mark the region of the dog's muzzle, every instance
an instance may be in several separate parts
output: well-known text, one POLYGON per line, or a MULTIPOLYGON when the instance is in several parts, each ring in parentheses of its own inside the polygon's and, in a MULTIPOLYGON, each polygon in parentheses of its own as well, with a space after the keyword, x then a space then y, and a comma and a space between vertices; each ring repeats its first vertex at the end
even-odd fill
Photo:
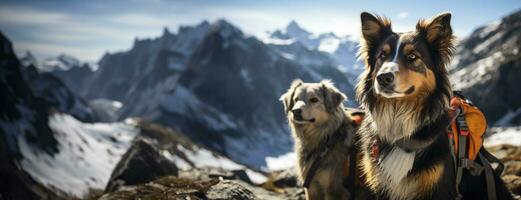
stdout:
POLYGON ((293 117, 294 119, 300 121, 304 120, 303 119, 302 114, 302 110, 300 109, 294 109, 293 111, 292 109, 293 117))
POLYGON ((377 82, 380 87, 385 90, 393 90, 395 83, 394 85, 395 77, 395 73, 399 71, 398 63, 394 62, 385 62, 382 66, 382 67, 378 72, 377 77, 376 75, 377 82))
POLYGON ((291 111, 293 115, 293 121, 297 123, 301 123, 302 124, 315 122, 315 120, 314 118, 310 119, 304 119, 302 115, 302 109, 294 109, 291 111))
POLYGON ((378 84, 385 89, 392 89, 394 85, 394 74, 389 72, 388 73, 384 73, 379 75, 376 77, 377 79, 378 84))

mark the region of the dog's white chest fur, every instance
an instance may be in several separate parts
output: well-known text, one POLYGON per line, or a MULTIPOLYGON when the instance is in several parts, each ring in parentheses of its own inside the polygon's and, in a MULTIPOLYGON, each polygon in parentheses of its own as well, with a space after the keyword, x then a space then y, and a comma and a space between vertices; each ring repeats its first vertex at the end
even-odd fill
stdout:
POLYGON ((388 180, 386 186, 390 193, 393 199, 407 199, 407 197, 412 197, 411 193, 414 193, 414 186, 406 184, 409 182, 405 178, 411 170, 413 166, 414 162, 415 154, 414 152, 408 153, 403 150, 399 148, 394 148, 382 161, 380 165, 383 177, 384 180, 388 180))
POLYGON ((391 182, 395 183, 399 183, 409 172, 413 166, 415 156, 415 152, 408 153, 403 150, 399 148, 394 148, 383 160, 381 166, 383 173, 388 177, 391 182))

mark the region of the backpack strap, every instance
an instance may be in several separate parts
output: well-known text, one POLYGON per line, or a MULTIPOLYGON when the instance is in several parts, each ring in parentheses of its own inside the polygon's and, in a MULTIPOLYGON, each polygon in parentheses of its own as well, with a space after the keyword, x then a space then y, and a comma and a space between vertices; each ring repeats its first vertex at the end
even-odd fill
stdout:
POLYGON ((498 176, 501 175, 504 169, 504 164, 497 158, 485 149, 483 147, 480 152, 481 155, 490 163, 497 163, 498 166, 494 169, 494 171, 498 176))
POLYGON ((504 166, 502 162, 497 158, 489 152, 486 149, 482 148, 479 153, 478 155, 484 167, 485 175, 486 176, 487 192, 489 200, 496 200, 496 187, 494 177, 494 172, 498 177, 503 172, 504 168, 504 166), (495 170, 492 168, 490 163, 497 163, 498 165, 495 170))
POLYGON ((467 149, 469 133, 470 133, 465 117, 465 113, 459 105, 460 101, 466 99, 459 93, 455 93, 455 97, 451 98, 451 107, 458 109, 455 123, 457 133, 452 133, 452 137, 448 137, 451 143, 452 156, 455 161, 456 177, 456 189, 457 195, 456 200, 461 200, 462 196, 460 192, 460 188, 464 169, 468 169, 472 176, 479 176, 484 170, 486 180, 488 200, 496 200, 496 187, 494 177, 494 173, 500 176, 505 166, 495 157, 483 148, 479 149, 478 156, 481 162, 481 165, 473 160, 469 159, 467 149), (453 146, 455 142, 453 137, 457 137, 458 141, 458 149, 456 153, 453 146), (498 163, 498 167, 496 169, 492 169, 490 162, 498 163))
POLYGON ((487 192, 488 200, 496 200, 496 188, 493 171, 491 167, 491 165, 485 157, 480 153, 478 153, 478 156, 482 163, 484 167, 485 176, 486 180, 487 192))
MULTIPOLYGON (((449 137, 451 154, 450 154, 453 160, 454 168, 454 169, 458 170, 458 160, 457 155, 453 152, 455 152, 454 144, 455 142, 454 137, 457 137, 457 133, 452 133, 452 131, 449 132, 449 137)), ((459 179, 457 177, 456 180, 457 182, 455 187, 457 196, 456 197, 455 199, 457 200, 461 200, 462 198, 462 196, 459 190, 459 185, 458 180, 461 182, 461 176, 459 179)))
POLYGON ((463 197, 462 196, 460 192, 460 188, 463 172, 463 168, 462 162, 465 157, 466 150, 465 146, 467 137, 466 136, 460 135, 458 126, 457 128, 458 132, 454 133, 454 137, 458 137, 458 148, 456 163, 456 189, 458 197, 455 199, 459 200, 463 197))

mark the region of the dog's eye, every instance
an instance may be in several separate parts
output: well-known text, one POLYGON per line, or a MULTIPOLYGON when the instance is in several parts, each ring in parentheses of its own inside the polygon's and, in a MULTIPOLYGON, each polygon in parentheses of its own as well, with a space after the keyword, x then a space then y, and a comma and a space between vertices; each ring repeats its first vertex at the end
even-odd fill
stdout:
POLYGON ((314 103, 318 102, 318 98, 314 97, 309 100, 310 102, 314 103))
POLYGON ((381 59, 386 59, 387 57, 386 53, 381 53, 379 57, 381 59))
POLYGON ((295 102, 299 100, 299 98, 297 96, 294 100, 295 102))
POLYGON ((410 54, 407 56, 408 60, 412 60, 411 61, 416 59, 417 58, 415 54, 410 54))

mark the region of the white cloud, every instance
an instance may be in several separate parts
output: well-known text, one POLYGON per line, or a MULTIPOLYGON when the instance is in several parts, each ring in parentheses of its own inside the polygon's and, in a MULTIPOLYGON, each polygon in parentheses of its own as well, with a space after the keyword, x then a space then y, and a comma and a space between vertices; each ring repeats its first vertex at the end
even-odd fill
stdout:
POLYGON ((398 14, 398 19, 403 20, 401 19, 406 19, 409 15, 409 13, 407 12, 402 12, 398 14))
POLYGON ((2 7, 0 10, 0 23, 4 24, 25 25, 40 25, 44 24, 55 25, 60 23, 69 19, 68 15, 62 13, 58 13, 36 10, 30 8, 16 7, 2 7))
POLYGON ((101 15, 88 17, 58 12, 53 12, 22 7, 6 7, 0 8, 0 24, 7 35, 13 42, 18 52, 32 51, 39 59, 55 56, 61 53, 66 53, 76 56, 80 59, 94 61, 100 58, 105 51, 122 50, 131 46, 135 37, 143 38, 156 37, 161 33, 161 29, 167 21, 159 21, 155 18, 151 16, 131 15, 121 15, 110 18, 115 24, 107 23, 106 16, 101 15), (22 34, 30 39, 16 37, 22 34), (124 23, 132 27, 120 26, 124 23))
POLYGON ((115 15, 108 18, 108 22, 109 21, 125 25, 136 26, 166 26, 170 22, 164 19, 168 17, 165 17, 161 18, 149 15, 141 14, 132 14, 129 13, 125 14, 115 15))

